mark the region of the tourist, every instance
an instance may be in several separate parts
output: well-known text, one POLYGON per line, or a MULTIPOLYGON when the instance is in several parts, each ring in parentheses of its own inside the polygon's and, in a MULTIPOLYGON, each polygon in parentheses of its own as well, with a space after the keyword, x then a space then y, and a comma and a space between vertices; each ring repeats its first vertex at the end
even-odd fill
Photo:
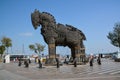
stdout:
POLYGON ((39 68, 42 68, 42 64, 40 59, 38 59, 39 68))
POLYGON ((101 61, 100 56, 98 56, 97 61, 98 64, 101 65, 101 61))
POLYGON ((21 63, 21 59, 19 59, 18 66, 21 66, 22 62, 21 63))
POLYGON ((69 64, 69 57, 66 57, 65 59, 65 63, 68 64, 69 64))
POLYGON ((13 60, 15 64, 15 57, 13 60))
POLYGON ((58 69, 59 67, 59 60, 60 59, 56 58, 57 66, 58 69))
POLYGON ((32 60, 28 59, 30 65, 31 62, 31 61, 32 60))
POLYGON ((93 67, 93 56, 90 56, 89 62, 91 67, 92 65, 93 67))
POLYGON ((27 60, 24 61, 25 68, 28 68, 29 66, 29 62, 28 64, 27 60))
POLYGON ((35 63, 37 63, 37 58, 35 56, 35 63))
POLYGON ((77 58, 75 58, 74 61, 74 67, 77 67, 77 58))

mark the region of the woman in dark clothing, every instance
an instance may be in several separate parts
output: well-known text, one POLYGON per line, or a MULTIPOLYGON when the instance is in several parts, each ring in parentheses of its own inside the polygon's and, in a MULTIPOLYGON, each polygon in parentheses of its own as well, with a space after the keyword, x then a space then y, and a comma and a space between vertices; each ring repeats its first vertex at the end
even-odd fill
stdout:
POLYGON ((89 63, 90 61, 90 66, 93 66, 93 55, 92 57, 91 55, 90 59, 89 63))
POLYGON ((28 68, 29 66, 29 62, 28 64, 27 60, 24 61, 25 68, 28 68))
POLYGON ((101 60, 99 56, 98 57, 97 61, 100 66, 101 64, 101 60))
POLYGON ((19 61, 18 66, 21 66, 22 63, 20 58, 19 61))
POLYGON ((39 68, 42 68, 42 64, 40 59, 38 59, 39 68))
POLYGON ((59 60, 60 59, 56 58, 57 66, 58 69, 59 67, 59 60))

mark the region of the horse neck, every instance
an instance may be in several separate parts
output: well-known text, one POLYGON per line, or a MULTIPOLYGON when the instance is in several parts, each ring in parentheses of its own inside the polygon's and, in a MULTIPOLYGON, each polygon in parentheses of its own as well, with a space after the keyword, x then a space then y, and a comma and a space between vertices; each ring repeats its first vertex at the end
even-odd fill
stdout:
POLYGON ((44 28, 47 29, 56 29, 56 24, 55 24, 51 22, 42 22, 41 25, 44 30, 44 28))

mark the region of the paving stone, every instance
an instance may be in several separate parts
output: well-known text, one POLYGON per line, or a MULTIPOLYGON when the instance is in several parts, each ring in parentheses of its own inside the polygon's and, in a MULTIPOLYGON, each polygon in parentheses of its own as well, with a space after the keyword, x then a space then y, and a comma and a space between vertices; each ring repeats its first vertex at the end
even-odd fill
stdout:
POLYGON ((61 68, 56 68, 56 66, 42 66, 45 68, 40 69, 38 68, 38 64, 35 64, 33 63, 29 65, 29 68, 25 68, 24 65, 23 65, 19 67, 18 64, 19 63, 10 63, 6 64, 0 63, 0 80, 108 80, 106 79, 113 80, 119 80, 120 78, 120 62, 114 62, 113 60, 107 59, 102 59, 102 65, 98 65, 96 61, 94 62, 93 67, 90 67, 89 64, 83 65, 79 65, 76 67, 75 67, 72 65, 64 65, 59 67, 61 68))

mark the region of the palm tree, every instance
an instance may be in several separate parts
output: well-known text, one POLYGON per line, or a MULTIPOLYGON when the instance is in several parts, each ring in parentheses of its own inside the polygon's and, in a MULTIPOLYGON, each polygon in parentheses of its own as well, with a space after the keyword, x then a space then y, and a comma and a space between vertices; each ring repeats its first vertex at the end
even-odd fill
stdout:
POLYGON ((1 59, 3 54, 5 50, 5 46, 1 45, 0 48, 0 56, 1 54, 0 59, 1 59))
POLYGON ((8 48, 12 46, 12 40, 11 39, 7 37, 3 37, 1 41, 3 46, 5 46, 7 50, 7 54, 8 52, 8 48))

